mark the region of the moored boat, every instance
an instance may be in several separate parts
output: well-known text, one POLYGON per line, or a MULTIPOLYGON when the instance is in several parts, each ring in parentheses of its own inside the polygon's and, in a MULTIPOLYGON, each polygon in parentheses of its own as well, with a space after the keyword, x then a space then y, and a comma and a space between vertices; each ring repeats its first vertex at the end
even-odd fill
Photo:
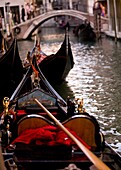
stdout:
POLYGON ((59 84, 63 82, 67 76, 69 72, 73 67, 74 66, 74 62, 73 55, 69 38, 69 34, 68 30, 69 28, 66 24, 65 31, 65 37, 63 42, 60 48, 55 54, 47 55, 41 51, 40 44, 36 43, 34 44, 36 44, 33 50, 32 51, 32 55, 36 53, 37 58, 38 62, 38 64, 42 72, 48 81, 52 84, 59 84))
MULTIPOLYGON (((121 166, 121 157, 118 153, 114 151, 112 147, 104 140, 104 136, 101 131, 97 120, 92 116, 87 113, 83 107, 83 100, 78 103, 77 111, 72 105, 72 102, 68 99, 67 104, 53 88, 46 79, 39 68, 38 68, 36 63, 33 62, 32 67, 30 67, 20 83, 11 97, 10 100, 5 97, 3 102, 4 106, 4 110, 1 115, 2 141, 3 150, 8 154, 8 157, 12 153, 14 155, 12 160, 16 165, 18 169, 24 169, 28 170, 33 169, 37 169, 43 167, 43 169, 50 169, 54 170, 61 169, 82 169, 80 170, 90 169, 94 168, 93 165, 98 169, 104 170, 108 170, 112 169, 119 170, 121 166), (30 83, 30 76, 33 79, 30 83), (25 86, 27 82, 27 91, 25 86)), ((10 166, 11 160, 5 160, 6 166, 10 166)))
POLYGON ((74 33, 76 37, 77 36, 81 42, 95 42, 96 40, 96 33, 95 33, 93 28, 92 27, 89 22, 87 24, 87 20, 85 23, 81 24, 74 29, 74 33))
POLYGON ((0 86, 0 104, 2 104, 2 101, 4 96, 8 96, 10 97, 14 91, 18 84, 21 80, 23 76, 23 68, 22 63, 20 58, 18 48, 17 41, 18 40, 14 39, 11 45, 7 51, 0 57, 0 77, 1 81, 0 86))

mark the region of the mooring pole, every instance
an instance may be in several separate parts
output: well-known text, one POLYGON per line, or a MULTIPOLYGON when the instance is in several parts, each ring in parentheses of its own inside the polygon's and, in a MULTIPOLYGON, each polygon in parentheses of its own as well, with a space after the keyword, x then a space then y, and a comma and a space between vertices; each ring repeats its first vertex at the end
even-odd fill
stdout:
POLYGON ((101 36, 101 7, 99 2, 97 1, 95 1, 93 7, 94 21, 94 27, 96 35, 96 37, 98 40, 101 36))
POLYGON ((117 12, 116 7, 116 2, 117 1, 113 0, 113 4, 114 14, 114 24, 115 38, 115 43, 117 43, 117 20, 116 13, 117 13, 116 10, 117 12))

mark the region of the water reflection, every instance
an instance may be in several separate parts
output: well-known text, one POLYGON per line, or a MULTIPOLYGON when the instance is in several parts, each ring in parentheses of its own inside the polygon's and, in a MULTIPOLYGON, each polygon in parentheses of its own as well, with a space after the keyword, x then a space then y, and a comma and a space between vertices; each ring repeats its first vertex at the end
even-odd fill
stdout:
MULTIPOLYGON (((121 113, 120 115, 121 109, 121 85, 121 76, 120 57, 121 51, 120 47, 121 45, 120 43, 116 46, 113 41, 107 39, 103 39, 102 42, 95 44, 90 46, 77 43, 73 43, 73 48, 74 48, 73 52, 75 57, 75 65, 74 67, 69 74, 67 78, 68 84, 71 88, 72 90, 75 94, 75 96, 83 96, 85 102, 85 106, 87 110, 88 111, 97 118, 99 122, 101 125, 102 130, 106 132, 107 131, 111 130, 111 128, 116 128, 116 129, 119 133, 120 134, 121 132, 120 121, 121 123, 121 113)), ((113 135, 113 133, 108 133, 107 138, 109 142, 113 142, 113 141, 117 140, 117 143, 121 142, 121 135, 117 135, 118 134, 113 135)), ((118 143, 119 151, 121 151, 121 147, 118 143)))
MULTIPOLYGON (((98 42, 94 44, 83 44, 73 37, 70 36, 72 49, 74 57, 75 64, 73 68, 70 72, 64 83, 60 87, 56 87, 57 91, 65 98, 69 95, 76 98, 80 97, 80 98, 84 97, 84 106, 89 113, 95 116, 98 120, 106 136, 106 140, 110 143, 113 143, 112 146, 114 145, 119 152, 121 152, 121 129, 120 125, 121 119, 121 68, 120 66, 121 62, 120 58, 121 54, 121 44, 119 41, 116 45, 111 39, 103 38, 102 41, 98 42), (64 94, 66 90, 67 94, 64 94), (115 133, 113 132, 115 127, 115 133), (61 89, 61 91, 58 90, 61 89)), ((64 37, 64 34, 59 34, 59 38, 57 38, 57 35, 52 34, 45 37, 41 38, 41 47, 43 51, 49 55, 56 52, 59 49, 64 37)), ((33 46, 33 41, 24 41, 23 43, 19 42, 19 46, 21 57, 24 58, 28 50, 31 50, 33 46)))

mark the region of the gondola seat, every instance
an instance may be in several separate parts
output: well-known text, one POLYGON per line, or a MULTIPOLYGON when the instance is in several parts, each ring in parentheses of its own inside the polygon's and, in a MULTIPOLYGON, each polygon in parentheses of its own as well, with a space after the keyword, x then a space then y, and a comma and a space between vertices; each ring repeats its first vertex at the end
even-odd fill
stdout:
POLYGON ((101 149, 102 147, 103 141, 102 141, 100 129, 98 123, 94 117, 86 115, 75 115, 73 116, 64 122, 63 123, 64 126, 72 130, 84 141, 90 146, 91 146, 91 150, 97 151, 101 149))
POLYGON ((24 131, 27 129, 34 129, 42 127, 46 125, 53 125, 55 124, 44 117, 40 115, 36 114, 28 114, 30 115, 26 115, 18 121, 17 126, 17 136, 18 136, 24 131))
POLYGON ((18 159, 62 159, 66 159, 71 157, 72 147, 64 144, 62 142, 60 145, 56 144, 53 144, 56 142, 54 142, 57 129, 58 129, 56 125, 52 122, 46 118, 40 115, 36 114, 31 114, 23 117, 16 123, 16 126, 14 130, 14 133, 16 133, 16 138, 14 135, 14 138, 11 144, 16 146, 14 152, 18 159), (65 152, 67 153, 65 156, 65 152))
MULTIPOLYGON (((30 114, 23 117, 17 122, 16 126, 15 131, 17 135, 12 142, 17 141, 15 143, 16 145, 15 154, 18 158, 23 160, 24 159, 67 159, 71 158, 72 154, 72 144, 70 145, 65 145, 64 143, 60 143, 60 145, 56 144, 52 145, 53 141, 55 144, 55 140, 57 140, 62 141, 63 137, 62 133, 57 133, 62 135, 61 139, 57 134, 57 136, 53 138, 53 133, 56 134, 56 130, 58 129, 57 125, 52 122, 44 117, 40 115, 36 114, 30 114), (48 129, 48 125, 50 125, 49 133, 48 134, 48 130, 43 132, 43 130, 46 126, 48 129), (43 142, 43 136, 45 137, 43 142), (50 139, 52 136, 52 140, 50 139), (66 153, 68 154, 63 154, 66 153)), ((84 143, 90 147, 91 147, 91 150, 96 152, 101 150, 101 142, 100 131, 99 126, 95 119, 91 116, 85 115, 73 115, 75 116, 71 117, 62 123, 69 131, 77 137, 78 136, 84 143)), ((76 150, 80 149, 73 142, 73 146, 76 146, 76 150)))
MULTIPOLYGON (((98 151, 102 149, 104 141, 102 140, 104 140, 101 134, 99 125, 95 118, 93 116, 85 115, 74 115, 62 123, 65 127, 73 131, 84 141, 91 147, 91 150, 98 151)), ((45 118, 45 117, 38 114, 28 114, 30 115, 23 116, 18 122, 16 128, 17 126, 16 132, 18 137, 23 131, 24 131, 27 129, 34 129, 39 128, 44 126, 49 125, 55 126, 54 122, 49 120, 50 119, 45 118)))

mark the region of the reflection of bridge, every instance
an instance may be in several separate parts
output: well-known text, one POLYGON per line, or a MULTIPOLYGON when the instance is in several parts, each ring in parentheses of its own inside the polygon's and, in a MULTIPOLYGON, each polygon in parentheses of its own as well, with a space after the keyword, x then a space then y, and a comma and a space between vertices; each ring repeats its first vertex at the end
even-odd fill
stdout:
MULTIPOLYGON (((56 16, 61 16, 63 15, 75 17, 82 20, 88 19, 93 27, 94 24, 92 23, 94 22, 93 19, 93 15, 88 13, 81 12, 76 10, 70 10, 64 9, 66 10, 55 10, 44 13, 32 19, 26 21, 26 22, 19 24, 18 25, 13 27, 13 28, 18 27, 20 28, 20 32, 17 36, 18 39, 25 39, 29 38, 29 37, 41 24, 50 19, 56 16)), ((102 20, 102 24, 106 24, 107 23, 107 19, 103 18, 102 20)))

